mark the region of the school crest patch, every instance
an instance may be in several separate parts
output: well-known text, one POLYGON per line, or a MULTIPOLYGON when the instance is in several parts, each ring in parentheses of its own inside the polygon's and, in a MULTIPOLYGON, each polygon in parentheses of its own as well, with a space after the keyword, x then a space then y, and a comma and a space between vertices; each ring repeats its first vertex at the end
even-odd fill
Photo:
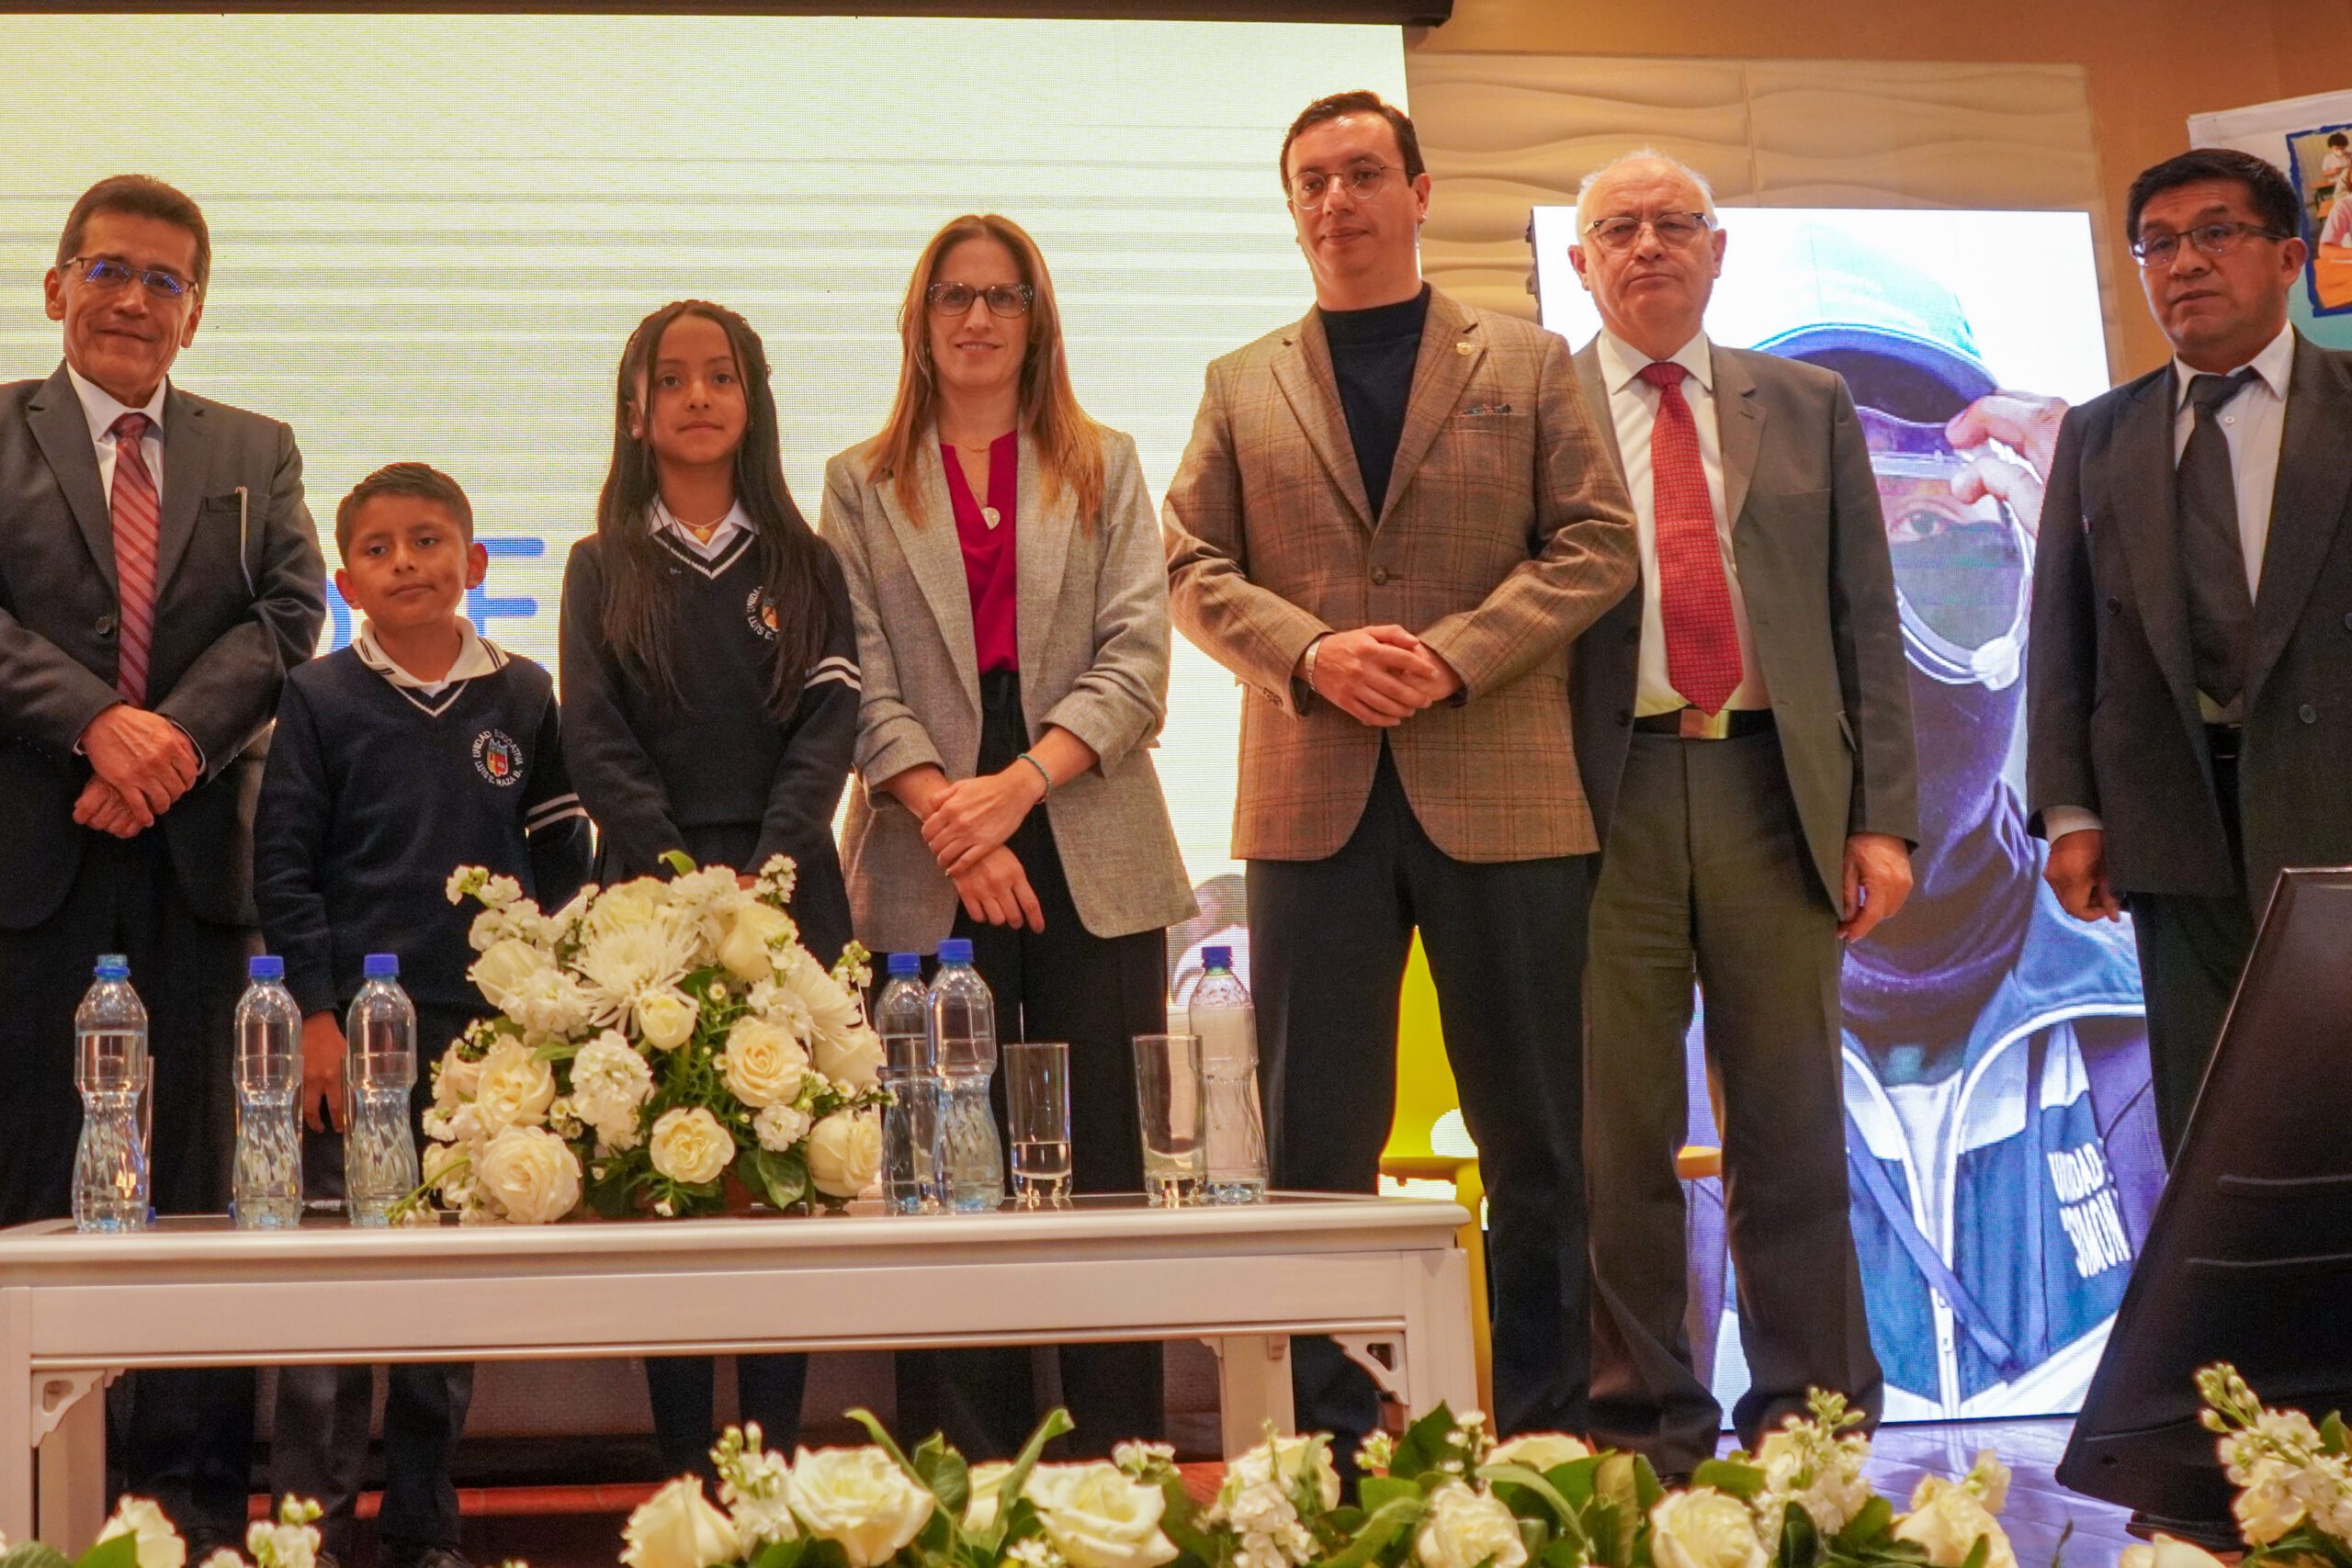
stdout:
POLYGON ((744 608, 746 623, 753 632, 764 640, 774 642, 779 635, 779 623, 775 603, 764 589, 753 589, 747 597, 744 608))
POLYGON ((520 782, 524 764, 524 751, 517 742, 498 728, 489 728, 479 733, 472 742, 471 754, 476 769, 488 783, 502 787, 511 786, 520 782))

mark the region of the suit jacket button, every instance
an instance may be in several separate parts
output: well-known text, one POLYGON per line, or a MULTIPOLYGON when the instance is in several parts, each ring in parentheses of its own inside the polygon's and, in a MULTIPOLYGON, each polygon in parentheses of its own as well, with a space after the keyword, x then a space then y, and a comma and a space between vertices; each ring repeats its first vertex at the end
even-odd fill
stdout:
POLYGON ((1371 574, 1371 581, 1375 585, 1384 585, 1387 583, 1391 575, 1385 567, 1374 567, 1371 574))
POLYGON ((116 617, 111 614, 101 614, 92 625, 95 634, 102 637, 112 635, 116 626, 116 617))
POLYGON ((2318 710, 2313 705, 2306 704, 2298 708, 2298 716, 2301 722, 2307 725, 2315 724, 2319 717, 2318 710))
POLYGON ((2105 602, 2105 606, 2108 613, 2111 615, 2120 614, 2122 607, 2122 604, 2119 596, 2109 596, 2105 602))
POLYGON ((2348 630, 2352 630, 2352 613, 2347 613, 2344 618, 2344 623, 2348 630))

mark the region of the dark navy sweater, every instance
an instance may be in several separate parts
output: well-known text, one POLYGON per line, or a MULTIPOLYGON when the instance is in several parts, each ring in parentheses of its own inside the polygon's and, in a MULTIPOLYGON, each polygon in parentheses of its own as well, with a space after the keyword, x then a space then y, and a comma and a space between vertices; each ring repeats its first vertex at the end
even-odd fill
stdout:
POLYGON ((599 541, 593 534, 575 544, 567 563, 561 609, 564 737, 571 778, 597 827, 597 879, 607 885, 640 875, 667 874, 660 855, 681 849, 699 863, 754 872, 775 852, 790 855, 797 864, 798 885, 790 908, 811 952, 829 964, 851 937, 849 906, 831 824, 852 762, 860 702, 854 627, 844 580, 831 551, 819 552, 829 624, 823 648, 790 717, 779 723, 765 711, 775 639, 754 537, 747 533, 716 561, 707 561, 666 535, 660 536, 672 609, 672 649, 684 707, 657 694, 618 660, 602 634, 606 578, 599 541))
POLYGON ((358 990, 365 954, 390 951, 401 959, 401 984, 419 1004, 481 1010, 484 1003, 466 973, 475 956, 467 939, 479 906, 448 903, 446 881, 457 866, 475 863, 520 881, 525 893, 550 910, 571 897, 588 874, 589 824, 568 779, 551 679, 543 666, 484 644, 497 668, 433 694, 396 687, 347 648, 293 669, 285 683, 255 817, 256 894, 266 947, 285 959, 288 984, 304 1014, 338 1008, 358 990))

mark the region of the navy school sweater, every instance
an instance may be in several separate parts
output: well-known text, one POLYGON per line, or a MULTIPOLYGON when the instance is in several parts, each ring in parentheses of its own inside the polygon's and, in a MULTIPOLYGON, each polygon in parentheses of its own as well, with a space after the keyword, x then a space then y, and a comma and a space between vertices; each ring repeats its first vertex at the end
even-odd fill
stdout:
POLYGON ((819 552, 830 626, 792 715, 780 723, 766 713, 766 697, 775 637, 753 536, 747 534, 714 562, 662 535, 666 589, 673 602, 672 654, 684 700, 683 708, 653 692, 617 659, 602 632, 606 581, 599 540, 593 534, 575 544, 567 562, 561 608, 564 739, 571 779, 597 828, 597 878, 606 886, 640 875, 666 874, 660 855, 681 848, 701 863, 728 863, 752 873, 779 852, 797 861, 799 882, 790 908, 811 952, 829 964, 850 938, 849 907, 831 823, 852 763, 860 703, 855 633, 844 580, 830 550, 819 552))
POLYGON ((338 1009, 360 988, 365 954, 390 951, 401 958, 401 984, 418 1003, 481 1011, 484 1002, 466 974, 475 956, 467 936, 480 906, 447 902, 446 881, 457 866, 474 863, 518 879, 526 894, 551 910, 576 894, 589 871, 589 823, 568 778, 551 678, 543 666, 484 644, 497 668, 433 694, 395 687, 348 647, 293 669, 284 687, 256 813, 255 892, 267 950, 284 956, 288 985, 304 1013, 338 1009))

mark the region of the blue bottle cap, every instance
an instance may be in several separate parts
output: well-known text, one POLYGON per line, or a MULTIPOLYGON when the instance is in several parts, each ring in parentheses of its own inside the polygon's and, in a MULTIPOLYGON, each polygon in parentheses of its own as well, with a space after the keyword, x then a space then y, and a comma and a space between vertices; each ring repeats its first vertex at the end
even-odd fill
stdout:
POLYGON ((386 953, 374 953, 365 955, 363 970, 365 977, 371 979, 382 978, 390 979, 397 978, 400 971, 397 954, 386 953))
POLYGON ((284 974, 284 960, 280 955, 262 954, 250 957, 248 964, 249 980, 255 982, 275 982, 282 980, 284 974))
POLYGON ((969 964, 972 960, 972 945, 969 939, 951 938, 941 940, 937 951, 938 960, 943 964, 969 964))
POLYGON ((126 955, 115 953, 98 955, 93 971, 96 977, 108 980, 119 980, 127 978, 130 973, 130 966, 126 955))
POLYGON ((1232 962, 1232 948, 1227 945, 1209 945, 1203 948, 1203 960, 1204 968, 1209 970, 1230 969, 1232 962))
POLYGON ((921 972, 921 958, 919 954, 910 952, 891 953, 887 958, 887 973, 891 976, 919 976, 921 972))

